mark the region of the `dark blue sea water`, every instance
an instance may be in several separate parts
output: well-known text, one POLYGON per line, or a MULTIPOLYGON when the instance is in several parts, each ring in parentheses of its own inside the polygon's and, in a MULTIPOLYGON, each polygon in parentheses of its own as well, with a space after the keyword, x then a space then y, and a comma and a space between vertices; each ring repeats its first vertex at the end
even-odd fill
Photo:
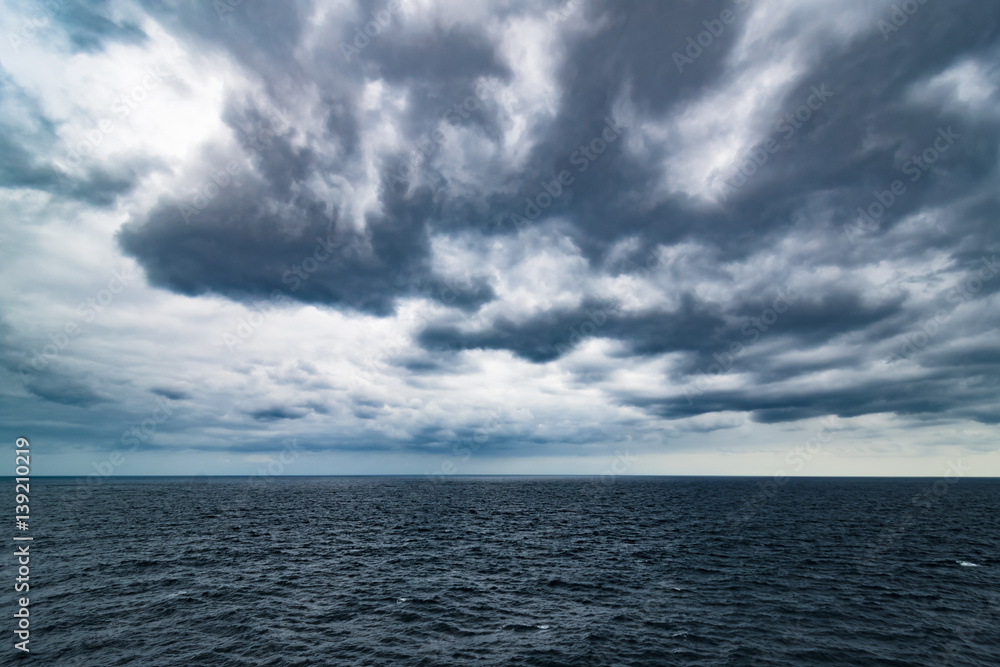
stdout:
MULTIPOLYGON (((1000 665, 1000 480, 966 479, 934 486, 934 480, 798 479, 767 487, 752 479, 618 478, 611 483, 571 478, 452 478, 440 484, 417 478, 274 478, 253 482, 232 478, 123 478, 104 481, 83 498, 73 480, 37 479, 32 481, 31 648, 26 664, 70 666, 387 665, 510 665, 544 667, 644 665, 1000 665)), ((0 650, 0 664, 22 663, 12 645, 13 620, 7 615, 8 646, 0 650)), ((14 577, 12 548, 3 569, 9 583, 14 577)))

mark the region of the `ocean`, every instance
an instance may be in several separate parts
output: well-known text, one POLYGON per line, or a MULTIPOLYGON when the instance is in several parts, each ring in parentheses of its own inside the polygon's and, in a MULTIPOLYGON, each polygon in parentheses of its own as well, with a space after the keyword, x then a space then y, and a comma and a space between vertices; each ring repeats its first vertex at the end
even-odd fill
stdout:
MULTIPOLYGON (((109 478, 88 487, 72 479, 32 478, 31 654, 14 651, 11 616, 0 664, 113 666, 349 665, 507 665, 543 667, 685 665, 1000 665, 1000 479, 799 478, 777 483, 751 478, 689 478, 451 477, 437 482, 415 477, 190 478, 109 478)), ((13 548, 4 563, 8 583, 16 576, 13 548)))

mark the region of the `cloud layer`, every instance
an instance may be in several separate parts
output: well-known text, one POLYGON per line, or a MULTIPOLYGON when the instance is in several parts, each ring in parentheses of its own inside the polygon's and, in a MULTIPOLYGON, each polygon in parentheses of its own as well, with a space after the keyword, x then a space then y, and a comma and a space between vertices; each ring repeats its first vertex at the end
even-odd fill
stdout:
POLYGON ((884 447, 909 433, 972 429, 968 447, 989 449, 980 435, 1000 422, 997 194, 1000 139, 1000 9, 980 0, 939 4, 816 0, 678 2, 460 3, 407 0, 400 2, 262 3, 96 3, 89 9, 42 12, 11 4, 0 61, 0 173, 9 263, 4 328, 9 403, 62 443, 73 430, 102 448, 161 400, 176 408, 145 446, 215 452, 267 450, 284 437, 302 437, 310 449, 443 456, 479 433, 489 457, 590 456, 628 438, 653 453, 694 446, 693 433, 739 438, 745 425, 794 429, 831 414, 864 425, 864 442, 884 447), (132 266, 138 277, 112 291, 109 270, 132 266), (55 267, 41 280, 26 278, 28 264, 55 267), (60 74, 37 76, 50 63, 61 63, 60 74))

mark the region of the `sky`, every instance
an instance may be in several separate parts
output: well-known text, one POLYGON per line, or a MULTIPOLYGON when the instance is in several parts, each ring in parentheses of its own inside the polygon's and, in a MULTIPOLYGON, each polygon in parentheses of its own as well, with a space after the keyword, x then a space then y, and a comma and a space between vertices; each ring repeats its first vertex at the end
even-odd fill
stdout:
POLYGON ((1000 6, 990 0, 807 0, 468 2, 457 0, 269 2, 2 1, 0 34, 0 420, 3 439, 30 438, 35 475, 254 474, 540 474, 886 475, 1000 475, 1000 264, 1000 6))

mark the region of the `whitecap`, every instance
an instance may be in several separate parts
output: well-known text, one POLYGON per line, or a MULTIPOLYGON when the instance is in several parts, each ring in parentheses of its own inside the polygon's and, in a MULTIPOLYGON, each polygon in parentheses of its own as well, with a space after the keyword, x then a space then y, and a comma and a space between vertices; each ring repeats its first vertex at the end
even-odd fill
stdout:
POLYGON ((956 561, 960 566, 971 567, 980 567, 981 565, 966 561, 956 561))

